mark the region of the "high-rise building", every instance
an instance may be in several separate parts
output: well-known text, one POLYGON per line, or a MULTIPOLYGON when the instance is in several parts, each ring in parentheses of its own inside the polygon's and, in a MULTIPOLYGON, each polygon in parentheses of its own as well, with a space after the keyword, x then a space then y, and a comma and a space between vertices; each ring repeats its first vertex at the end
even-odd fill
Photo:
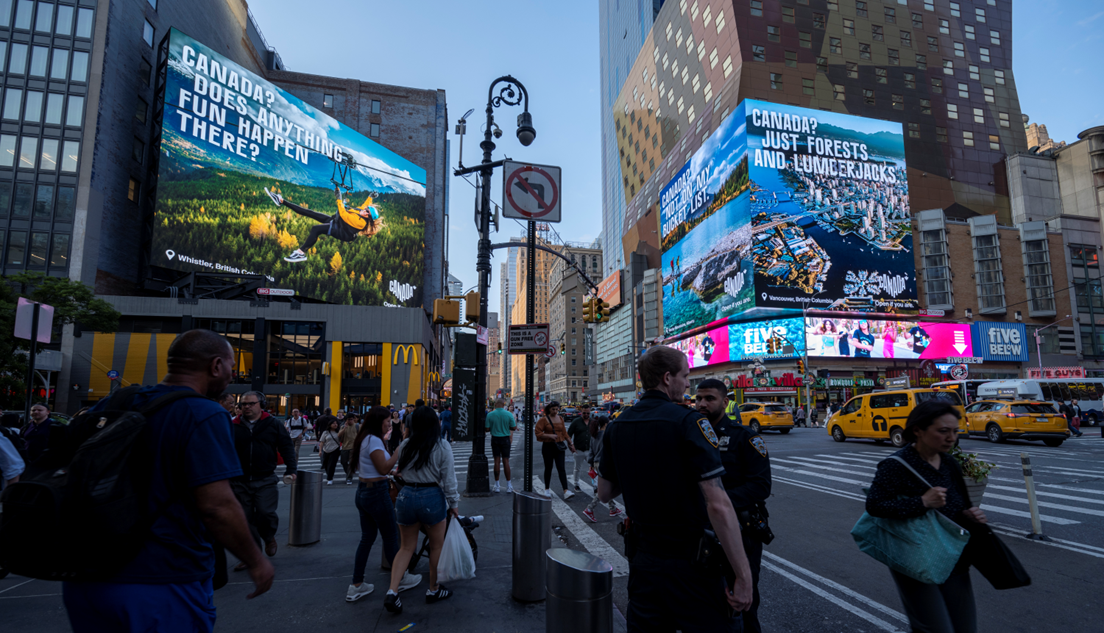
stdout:
MULTIPOLYGON (((513 306, 517 295, 517 263, 518 247, 509 247, 507 251, 507 261, 500 266, 500 314, 503 320, 500 330, 500 338, 505 348, 509 329, 511 323, 513 306)), ((511 392, 511 370, 512 356, 504 355, 502 362, 502 388, 507 392, 511 392)), ((509 242, 525 242, 523 237, 511 237, 509 242)))
POLYGON ((500 326, 499 315, 494 312, 488 312, 488 327, 487 366, 488 375, 487 384, 487 391, 488 397, 495 397, 497 392, 501 387, 501 359, 505 356, 499 353, 499 332, 500 326))
MULTIPOLYGON (((537 250, 535 262, 534 307, 534 323, 548 323, 549 282, 552 266, 557 257, 543 250, 537 250)), ((527 316, 527 249, 518 249, 516 261, 517 292, 509 323, 518 324, 528 323, 527 316)), ((516 355, 511 361, 511 393, 515 398, 524 393, 525 379, 525 366, 524 355, 516 355)), ((557 249, 562 247, 550 243, 547 239, 547 233, 538 230, 537 244, 557 249)))
POLYGON ((655 244, 653 217, 637 230, 633 227, 655 207, 661 189, 740 102, 748 98, 900 122, 904 126, 910 200, 913 209, 940 209, 954 219, 994 213, 1003 224, 1011 224, 1009 195, 1004 172, 1004 156, 1027 148, 1012 67, 1012 6, 1008 0, 965 0, 958 2, 861 2, 821 0, 683 0, 665 3, 613 107, 622 190, 627 203, 622 234, 630 244, 655 244))
MULTIPOLYGON (((593 349, 587 350, 588 337, 593 342, 593 326, 584 321, 584 302, 592 289, 580 278, 579 273, 562 259, 556 258, 551 268, 549 307, 549 337, 554 348, 561 351, 549 361, 546 371, 549 395, 553 399, 561 402, 578 402, 583 400, 588 390, 598 385, 593 362, 588 363, 588 350, 593 356, 593 349)), ((563 250, 564 255, 592 278, 591 270, 602 271, 602 252, 592 244, 578 244, 568 243, 563 250)))
POLYGON ((621 184, 617 143, 612 112, 613 104, 621 90, 648 34, 664 0, 630 2, 619 0, 599 0, 601 126, 602 130, 602 161, 603 217, 602 248, 606 268, 600 276, 605 277, 622 264, 622 221, 625 209, 625 198, 621 184))

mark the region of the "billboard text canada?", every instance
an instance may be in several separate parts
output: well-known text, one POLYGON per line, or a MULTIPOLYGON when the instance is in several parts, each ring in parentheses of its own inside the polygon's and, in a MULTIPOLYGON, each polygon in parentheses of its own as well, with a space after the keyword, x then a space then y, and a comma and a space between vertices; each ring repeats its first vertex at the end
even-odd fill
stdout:
POLYGON ((184 271, 265 275, 271 283, 326 302, 364 305, 421 306, 423 290, 426 171, 181 32, 174 29, 168 35, 168 46, 152 265, 184 271))
POLYGON ((671 336, 756 308, 794 309, 811 308, 882 313, 914 310, 918 308, 902 125, 891 122, 745 99, 660 192, 659 231, 663 256, 665 335, 671 336))

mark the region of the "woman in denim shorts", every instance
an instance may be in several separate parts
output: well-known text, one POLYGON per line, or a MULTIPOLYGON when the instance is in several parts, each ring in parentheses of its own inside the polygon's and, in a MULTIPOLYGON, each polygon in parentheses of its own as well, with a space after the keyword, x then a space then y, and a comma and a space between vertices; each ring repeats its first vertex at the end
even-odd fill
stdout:
POLYGON ((451 515, 458 518, 459 495, 454 467, 454 459, 450 444, 442 439, 438 417, 430 408, 423 406, 417 408, 409 418, 409 437, 403 441, 397 449, 398 469, 405 483, 396 500, 396 515, 401 538, 400 548, 393 561, 391 586, 384 600, 384 606, 390 613, 402 613, 402 603, 398 595, 405 570, 417 546, 419 532, 424 530, 429 538, 430 557, 429 564, 430 586, 426 593, 426 603, 431 604, 449 598, 452 592, 437 583, 437 567, 443 544, 447 517, 451 515))

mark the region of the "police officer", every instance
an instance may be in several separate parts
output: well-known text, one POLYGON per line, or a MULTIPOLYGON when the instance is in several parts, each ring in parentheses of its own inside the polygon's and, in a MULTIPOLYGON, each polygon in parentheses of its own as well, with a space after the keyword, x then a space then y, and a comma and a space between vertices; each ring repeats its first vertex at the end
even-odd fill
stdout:
POLYGON ((766 522, 765 502, 771 491, 770 464, 765 443, 759 435, 742 425, 737 411, 734 418, 726 416, 727 400, 723 383, 715 379, 707 379, 697 385, 696 396, 698 410, 705 415, 718 435, 722 462, 726 470, 722 482, 740 521, 742 540, 753 578, 753 601, 750 609, 743 613, 744 633, 759 633, 761 629, 757 614, 760 598, 758 587, 763 545, 773 539, 766 522))
POLYGON ((745 611, 752 603, 752 579, 732 504, 721 483, 722 465, 718 438, 709 422, 698 412, 679 406, 688 384, 689 367, 685 355, 672 347, 653 346, 641 358, 638 367, 645 393, 638 403, 609 425, 603 438, 597 493, 604 503, 623 493, 636 551, 630 557, 629 602, 627 621, 628 631, 741 632, 743 620, 732 613, 745 611), (726 559, 736 576, 728 587, 720 563, 726 559), (705 531, 711 524, 717 536, 712 541, 705 531), (715 556, 698 555, 715 551, 715 556), (718 539, 722 552, 715 547, 718 539))

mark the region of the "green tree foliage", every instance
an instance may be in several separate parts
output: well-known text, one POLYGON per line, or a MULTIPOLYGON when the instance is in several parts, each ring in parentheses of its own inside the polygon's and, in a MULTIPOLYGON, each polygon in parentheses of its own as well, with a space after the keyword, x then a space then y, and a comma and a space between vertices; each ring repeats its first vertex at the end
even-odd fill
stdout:
POLYGON ((20 297, 43 303, 54 307, 54 341, 60 340, 62 326, 79 321, 85 329, 102 332, 112 332, 117 331, 120 315, 111 304, 95 297, 91 288, 67 278, 49 277, 39 273, 24 273, 3 278, 4 283, 0 283, 0 332, 4 333, 0 338, 0 405, 5 409, 22 407, 25 396, 26 361, 31 341, 13 337, 17 304, 20 297))
MULTIPOLYGON (((264 187, 280 192, 286 200, 330 216, 337 212, 332 187, 308 187, 234 172, 198 169, 190 179, 160 183, 158 190, 157 215, 153 249, 155 257, 169 249, 179 254, 275 278, 274 286, 292 288, 301 295, 338 304, 376 305, 401 303, 388 289, 391 280, 418 288, 407 305, 420 305, 425 257, 424 250, 425 197, 391 192, 375 197, 373 203, 380 211, 382 227, 374 236, 360 236, 348 243, 323 235, 307 254, 307 261, 292 264, 282 260, 291 252, 289 235, 302 245, 316 222, 284 207, 276 207, 263 191, 264 187), (329 264, 340 251, 341 274, 336 274, 329 264)), ((348 196, 353 206, 362 204, 370 192, 354 192, 348 196)), ((197 265, 173 261, 172 266, 184 270, 211 270, 197 265)))

